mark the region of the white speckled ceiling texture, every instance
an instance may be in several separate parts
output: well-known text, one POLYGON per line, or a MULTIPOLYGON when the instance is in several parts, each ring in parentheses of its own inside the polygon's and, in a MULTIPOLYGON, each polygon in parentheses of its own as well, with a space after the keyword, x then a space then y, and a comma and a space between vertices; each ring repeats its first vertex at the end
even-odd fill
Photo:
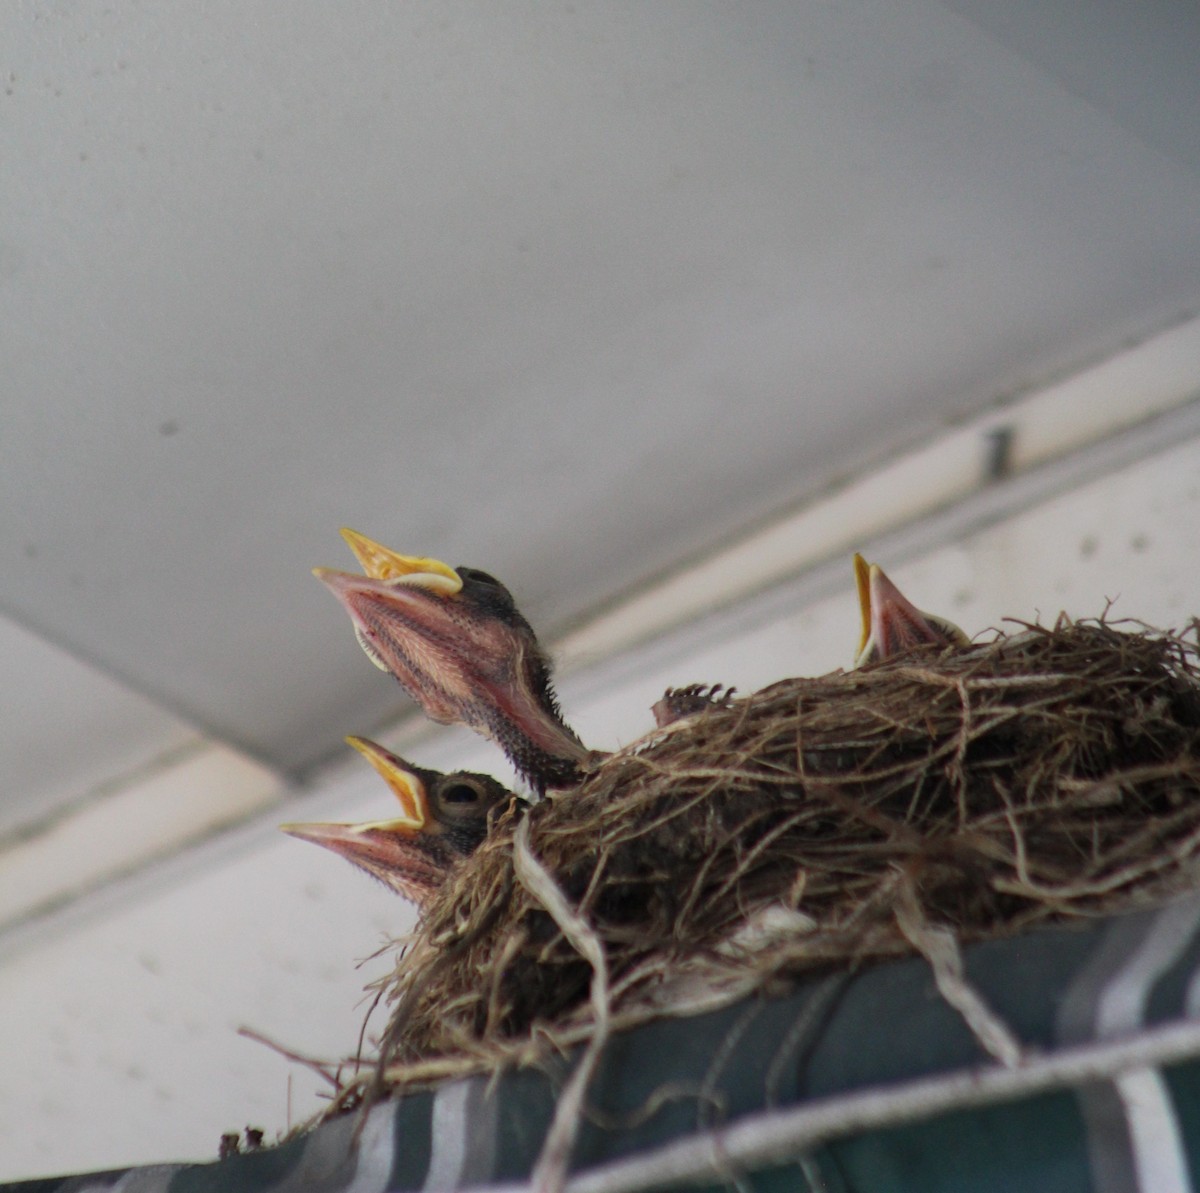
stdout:
POLYGON ((485 567, 507 580, 538 627, 556 632, 663 570, 987 404, 1041 384, 1176 321, 1200 305, 1198 11, 1186 4, 783 3, 249 3, 207 0, 174 6, 24 4, 2 14, 3 195, 0 223, 0 639, 17 676, 0 729, 1 828, 84 775, 119 771, 201 729, 293 776, 402 707, 400 692, 364 663, 340 611, 307 569, 351 563, 336 530, 348 523, 398 548, 485 567))

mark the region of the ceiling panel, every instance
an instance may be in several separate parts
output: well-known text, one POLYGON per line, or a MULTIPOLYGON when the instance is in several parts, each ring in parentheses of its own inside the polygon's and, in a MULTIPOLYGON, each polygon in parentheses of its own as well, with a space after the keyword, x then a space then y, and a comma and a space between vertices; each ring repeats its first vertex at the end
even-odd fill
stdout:
MULTIPOLYGON (((1149 127, 1087 87, 1087 56, 1065 78, 1009 29, 987 29, 942 5, 429 3, 271 6, 209 0, 181 8, 20 7, 5 15, 5 202, 0 210, 0 353, 5 361, 0 459, 0 606, 10 617, 126 681, 159 705, 292 773, 397 710, 399 691, 363 661, 337 605, 307 574, 312 564, 351 564, 335 530, 348 523, 399 548, 483 566, 507 579, 538 626, 557 629, 649 576, 979 405, 1037 384, 1170 322, 1200 302, 1200 188, 1167 119, 1149 127)), ((1144 112, 1169 111, 1179 99, 1149 58, 1137 58, 1144 112)), ((1142 37, 1179 37, 1150 5, 1142 37)))
POLYGON ((188 725, 149 700, 27 631, 0 618, 0 654, 8 677, 0 694, 0 843, 8 835, 43 821, 166 755, 177 754, 197 737, 188 725))

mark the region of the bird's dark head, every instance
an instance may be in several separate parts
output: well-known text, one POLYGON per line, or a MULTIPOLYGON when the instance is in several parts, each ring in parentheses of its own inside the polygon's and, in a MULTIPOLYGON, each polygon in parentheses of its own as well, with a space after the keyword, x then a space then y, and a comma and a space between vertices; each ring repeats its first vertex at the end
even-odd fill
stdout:
POLYGON ((363 649, 376 665, 391 673, 432 719, 443 724, 463 723, 499 743, 517 769, 540 790, 573 784, 588 752, 562 720, 551 684, 549 660, 506 587, 488 573, 469 567, 454 568, 427 557, 401 556, 352 531, 342 531, 366 571, 365 576, 319 568, 315 574, 331 588, 348 611, 363 649))
POLYGON ((354 824, 306 823, 283 825, 283 831, 330 849, 421 906, 441 887, 453 864, 474 852, 486 837, 492 813, 513 796, 492 776, 463 771, 446 773, 413 765, 367 738, 350 737, 347 741, 366 757, 385 780, 401 804, 400 817, 354 824))

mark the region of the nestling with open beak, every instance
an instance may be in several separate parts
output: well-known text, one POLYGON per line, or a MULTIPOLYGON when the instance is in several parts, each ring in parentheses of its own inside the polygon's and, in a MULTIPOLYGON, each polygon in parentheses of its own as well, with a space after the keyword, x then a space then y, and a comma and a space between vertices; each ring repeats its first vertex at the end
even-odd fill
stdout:
POLYGON ((348 736, 347 742, 365 756, 389 785, 401 803, 402 815, 393 819, 350 824, 326 823, 297 823, 280 826, 285 832, 332 850, 421 907, 439 890, 455 863, 471 854, 487 836, 491 814, 514 796, 491 776, 464 771, 445 773, 413 765, 369 739, 348 736))
MULTIPOLYGON (((899 590, 878 565, 870 565, 856 552, 853 561, 862 619, 862 633, 854 663, 855 667, 884 660, 922 646, 969 646, 969 638, 957 625, 939 616, 918 610, 899 590)), ((693 684, 685 687, 670 689, 651 707, 657 727, 662 729, 701 712, 730 707, 736 690, 722 685, 693 684)), ((756 695, 770 693, 777 685, 771 683, 756 695)))
POLYGON ((400 555, 346 528, 343 534, 365 570, 366 576, 319 568, 313 572, 332 589, 349 613, 363 649, 376 665, 393 675, 433 721, 445 724, 463 723, 500 745, 517 771, 538 791, 574 786, 591 753, 563 721, 550 682, 550 662, 507 589, 490 574, 468 567, 452 568, 438 560, 400 555))
POLYGON ((969 646, 969 638, 957 625, 943 618, 917 609, 900 591, 877 564, 869 564, 856 552, 853 563, 862 619, 862 635, 854 663, 855 667, 884 660, 921 646, 969 646))

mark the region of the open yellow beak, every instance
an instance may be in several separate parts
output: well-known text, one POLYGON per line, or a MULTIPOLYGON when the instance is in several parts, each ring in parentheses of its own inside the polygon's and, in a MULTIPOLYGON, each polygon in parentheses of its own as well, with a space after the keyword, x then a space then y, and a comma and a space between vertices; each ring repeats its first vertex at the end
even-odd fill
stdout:
POLYGON ((856 661, 862 658, 871 634, 871 617, 870 566, 861 554, 856 552, 853 557, 853 565, 861 616, 861 635, 855 654, 856 661))
POLYGON ((349 528, 342 528, 341 533, 368 577, 381 581, 414 584, 445 595, 454 595, 462 589, 462 580, 455 569, 441 561, 430 557, 413 557, 401 555, 349 528))
POLYGON ((355 736, 347 736, 344 741, 363 755, 389 786, 401 804, 402 816, 393 819, 363 824, 356 828, 378 828, 390 831, 408 831, 415 833, 423 832, 430 820, 430 810, 425 785, 417 775, 401 766, 395 755, 371 740, 355 736))
POLYGON ((862 631, 854 666, 859 667, 868 663, 888 659, 907 651, 924 646, 969 646, 969 638, 958 626, 942 617, 919 610, 900 591, 877 564, 869 564, 856 552, 853 563, 862 619, 862 631))

